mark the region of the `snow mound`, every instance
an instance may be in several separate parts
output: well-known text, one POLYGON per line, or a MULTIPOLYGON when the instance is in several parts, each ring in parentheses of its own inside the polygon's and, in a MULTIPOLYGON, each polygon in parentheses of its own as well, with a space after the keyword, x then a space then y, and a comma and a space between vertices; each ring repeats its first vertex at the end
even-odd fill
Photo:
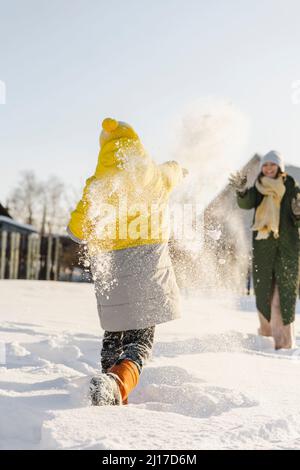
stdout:
MULTIPOLYGON (((99 369, 102 332, 99 327, 92 285, 31 281, 0 281, 0 330, 4 352, 0 366, 0 449, 294 449, 300 446, 300 416, 298 404, 300 382, 299 369, 300 349, 275 351, 272 339, 256 336, 257 322, 252 299, 203 298, 196 294, 184 300, 182 319, 157 327, 153 356, 144 369, 139 385, 130 396, 129 406, 91 408, 88 397, 89 380, 99 369)), ((297 329, 297 341, 299 345, 300 335, 297 329)))

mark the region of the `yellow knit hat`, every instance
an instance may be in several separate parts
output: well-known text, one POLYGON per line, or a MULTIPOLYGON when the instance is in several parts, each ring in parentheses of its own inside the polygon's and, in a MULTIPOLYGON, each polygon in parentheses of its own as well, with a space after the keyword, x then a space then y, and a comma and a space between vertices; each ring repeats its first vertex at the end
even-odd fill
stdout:
POLYGON ((145 151, 138 136, 132 127, 127 123, 110 118, 105 118, 102 123, 102 130, 100 136, 100 150, 98 158, 98 164, 96 169, 95 176, 98 177, 105 174, 109 171, 110 175, 114 172, 118 172, 124 167, 124 163, 134 156, 145 157, 145 151))
POLYGON ((127 123, 110 118, 105 118, 102 123, 102 131, 100 135, 100 146, 101 148, 108 142, 122 138, 126 138, 135 140, 139 140, 138 136, 132 127, 127 123))

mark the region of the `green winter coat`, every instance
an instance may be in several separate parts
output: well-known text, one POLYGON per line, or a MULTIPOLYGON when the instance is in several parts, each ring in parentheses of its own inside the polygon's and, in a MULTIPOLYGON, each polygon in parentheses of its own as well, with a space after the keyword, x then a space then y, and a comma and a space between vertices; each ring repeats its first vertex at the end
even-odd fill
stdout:
MULTIPOLYGON (((286 325, 294 321, 295 317, 296 301, 299 288, 299 274, 300 242, 299 235, 300 219, 293 214, 291 207, 291 201, 300 191, 299 186, 291 176, 287 175, 284 182, 286 187, 286 191, 281 202, 280 215, 279 238, 275 239, 272 233, 268 239, 256 240, 257 231, 253 231, 253 258, 252 256, 254 288, 256 297, 256 304, 258 311, 262 313, 267 320, 270 321, 271 313, 271 299, 274 281, 278 284, 283 322, 286 325)), ((256 209, 264 198, 254 185, 243 194, 237 193, 237 201, 240 208, 245 209, 256 209)))

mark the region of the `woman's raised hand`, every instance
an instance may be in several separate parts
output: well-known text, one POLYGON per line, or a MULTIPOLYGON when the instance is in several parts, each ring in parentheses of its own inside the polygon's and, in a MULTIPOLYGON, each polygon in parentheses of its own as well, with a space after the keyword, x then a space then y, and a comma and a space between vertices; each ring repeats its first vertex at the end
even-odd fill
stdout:
POLYGON ((247 183, 247 176, 241 173, 241 172, 238 172, 231 174, 229 178, 229 185, 235 189, 236 191, 241 192, 245 191, 247 183))

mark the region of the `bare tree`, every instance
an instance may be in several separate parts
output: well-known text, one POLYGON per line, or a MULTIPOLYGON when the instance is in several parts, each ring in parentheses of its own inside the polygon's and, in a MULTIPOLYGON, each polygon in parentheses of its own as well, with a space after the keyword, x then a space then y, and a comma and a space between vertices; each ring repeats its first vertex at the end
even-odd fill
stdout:
POLYGON ((50 176, 43 186, 41 205, 41 234, 47 233, 50 234, 57 233, 61 233, 67 222, 67 216, 68 218, 67 209, 65 203, 65 185, 55 176, 50 176))
POLYGON ((68 221, 69 213, 69 206, 67 192, 64 183, 55 176, 51 176, 45 181, 38 180, 33 171, 27 171, 22 173, 20 180, 8 199, 8 203, 11 214, 16 220, 35 226, 39 230, 42 235, 49 234, 59 234, 64 233, 65 227, 68 221))
POLYGON ((33 171, 25 171, 21 173, 21 177, 16 187, 12 192, 8 200, 8 205, 12 216, 18 220, 31 225, 38 226, 38 217, 37 217, 40 198, 42 191, 41 183, 37 179, 33 171))

